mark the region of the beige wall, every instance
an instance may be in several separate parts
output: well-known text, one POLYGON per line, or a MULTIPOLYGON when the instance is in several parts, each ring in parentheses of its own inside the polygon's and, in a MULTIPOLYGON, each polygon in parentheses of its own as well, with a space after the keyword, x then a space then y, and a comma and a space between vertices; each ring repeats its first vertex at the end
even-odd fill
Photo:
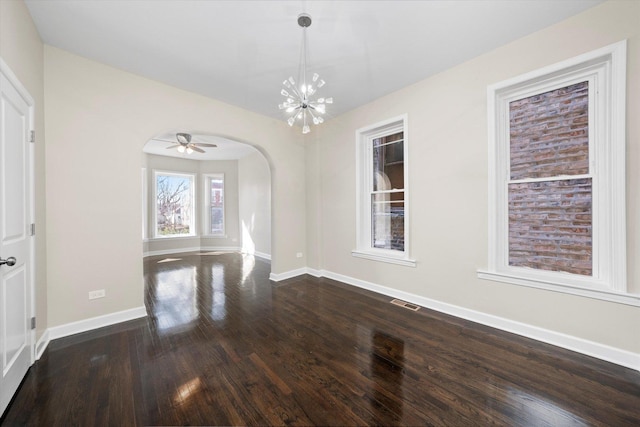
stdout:
POLYGON ((141 169, 144 144, 155 135, 176 128, 196 129, 253 145, 267 156, 271 168, 273 215, 273 238, 272 271, 278 273, 301 268, 305 263, 294 255, 306 248, 304 150, 301 135, 291 131, 285 123, 121 71, 49 46, 45 50, 45 80, 47 144, 46 152, 47 182, 47 229, 49 305, 49 327, 137 307, 143 306, 141 219, 141 169), (106 289, 106 298, 88 301, 88 291, 106 289))
POLYGON ((37 138, 35 149, 35 214, 37 235, 35 251, 36 255, 35 278, 37 329, 36 334, 38 340, 47 327, 47 273, 46 234, 45 173, 44 88, 44 58, 43 53, 44 47, 26 6, 21 0, 0 0, 0 56, 11 69, 33 98, 35 102, 35 127, 37 138))
POLYGON ((147 224, 149 240, 145 249, 145 253, 158 251, 179 250, 187 248, 241 248, 241 236, 239 224, 239 195, 238 160, 212 161, 200 161, 149 154, 145 154, 146 160, 145 164, 147 176, 148 187, 147 214, 148 212, 147 224), (164 238, 153 238, 155 201, 153 198, 154 170, 166 172, 182 172, 196 174, 196 227, 198 236, 190 237, 182 237, 170 239, 164 238), (224 196, 225 206, 225 229, 226 237, 209 237, 203 236, 203 206, 204 202, 203 175, 216 173, 224 174, 225 182, 225 192, 224 196))
POLYGON ((631 292, 640 294, 640 168, 640 1, 607 2, 572 18, 377 100, 325 123, 308 143, 313 145, 307 151, 308 186, 307 190, 309 266, 367 281, 424 297, 588 340, 640 354, 640 335, 637 330, 640 319, 639 307, 477 279, 476 270, 487 268, 487 186, 487 85, 504 80, 628 38, 627 145, 628 283, 631 292), (404 113, 408 114, 411 206, 411 256, 417 260, 416 269, 351 257, 356 242, 355 181, 355 130, 404 113))
POLYGON ((244 252, 266 256, 271 256, 271 195, 269 166, 262 154, 256 153, 244 157, 238 161, 239 189, 239 199, 240 231, 242 239, 242 247, 244 252))
POLYGON ((628 37, 627 189, 629 288, 640 294, 640 268, 635 261, 640 254, 640 131, 640 61, 640 1, 609 2, 327 122, 306 138, 307 151, 298 132, 291 132, 283 123, 90 61, 52 47, 43 47, 23 1, 0 0, 0 54, 36 100, 36 185, 37 263, 36 270, 38 337, 45 328, 143 305, 142 268, 140 169, 143 143, 156 134, 179 127, 202 130, 250 143, 266 154, 270 166, 273 197, 273 272, 285 272, 309 265, 441 301, 639 353, 640 339, 634 327, 640 319, 639 308, 635 307, 476 279, 476 270, 487 266, 487 195, 486 86, 628 37), (417 268, 388 265, 351 257, 355 241, 355 129, 404 113, 408 113, 411 157, 410 187, 412 192, 412 255, 418 262, 417 268), (107 297, 88 302, 87 291, 105 288, 107 297), (45 109, 47 130, 46 155, 44 142, 45 109), (305 252, 305 258, 296 259, 295 252, 305 252))

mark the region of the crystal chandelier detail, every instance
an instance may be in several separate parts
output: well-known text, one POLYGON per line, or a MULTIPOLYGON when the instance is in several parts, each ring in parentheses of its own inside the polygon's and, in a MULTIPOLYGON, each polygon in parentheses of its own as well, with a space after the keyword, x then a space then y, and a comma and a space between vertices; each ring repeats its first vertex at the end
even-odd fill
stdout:
POLYGON ((310 123, 317 125, 324 122, 323 116, 326 111, 326 104, 333 104, 333 98, 320 97, 316 98, 313 97, 317 92, 321 88, 325 85, 325 81, 316 73, 312 74, 311 83, 307 83, 306 72, 306 29, 311 25, 312 21, 310 15, 303 13, 298 16, 297 23, 303 30, 301 56, 299 74, 300 86, 297 85, 294 78, 290 77, 283 82, 284 87, 280 92, 286 99, 283 103, 279 104, 279 109, 290 115, 287 122, 292 127, 297 120, 302 122, 302 133, 306 134, 310 132, 310 123))

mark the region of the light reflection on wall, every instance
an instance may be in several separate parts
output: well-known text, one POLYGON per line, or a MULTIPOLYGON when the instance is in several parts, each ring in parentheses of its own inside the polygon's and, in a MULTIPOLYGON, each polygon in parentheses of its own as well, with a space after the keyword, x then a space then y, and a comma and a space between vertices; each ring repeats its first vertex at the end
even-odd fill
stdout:
POLYGON ((253 213, 251 221, 252 224, 248 225, 243 219, 242 224, 242 252, 253 255, 255 252, 255 244, 252 238, 251 234, 251 230, 253 230, 253 225, 255 217, 253 213))
POLYGON ((213 293, 211 316, 213 320, 224 320, 227 314, 226 307, 225 282, 225 278, 224 265, 220 264, 212 265, 211 273, 212 281, 211 285, 213 293))
POLYGON ((160 333, 167 333, 181 331, 185 329, 190 323, 197 319, 198 315, 197 302, 196 298, 197 294, 196 267, 186 267, 180 269, 161 272, 157 274, 156 300, 152 308, 154 317, 156 318, 158 329, 160 333))

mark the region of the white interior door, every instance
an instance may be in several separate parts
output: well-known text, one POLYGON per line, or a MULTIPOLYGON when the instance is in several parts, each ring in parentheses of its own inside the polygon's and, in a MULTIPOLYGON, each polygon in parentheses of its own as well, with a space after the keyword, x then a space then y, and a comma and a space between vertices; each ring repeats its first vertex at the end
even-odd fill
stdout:
POLYGON ((29 103, 30 98, 3 63, 0 63, 0 262, 0 362, 2 369, 2 375, 0 381, 0 413, 3 413, 32 363, 33 347, 30 324, 32 309, 32 274, 31 267, 32 259, 30 226, 32 217, 31 204, 31 148, 28 140, 32 122, 32 109, 29 103))

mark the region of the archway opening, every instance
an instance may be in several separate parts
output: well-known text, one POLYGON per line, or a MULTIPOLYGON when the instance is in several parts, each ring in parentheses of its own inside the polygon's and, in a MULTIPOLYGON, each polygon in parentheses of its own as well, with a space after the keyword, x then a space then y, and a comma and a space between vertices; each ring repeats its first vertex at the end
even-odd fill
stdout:
POLYGON ((203 132, 184 130, 171 130, 157 135, 146 143, 143 149, 142 173, 143 189, 143 216, 142 232, 144 256, 162 255, 198 251, 237 251, 271 260, 271 172, 269 163, 262 152, 249 144, 203 132))

